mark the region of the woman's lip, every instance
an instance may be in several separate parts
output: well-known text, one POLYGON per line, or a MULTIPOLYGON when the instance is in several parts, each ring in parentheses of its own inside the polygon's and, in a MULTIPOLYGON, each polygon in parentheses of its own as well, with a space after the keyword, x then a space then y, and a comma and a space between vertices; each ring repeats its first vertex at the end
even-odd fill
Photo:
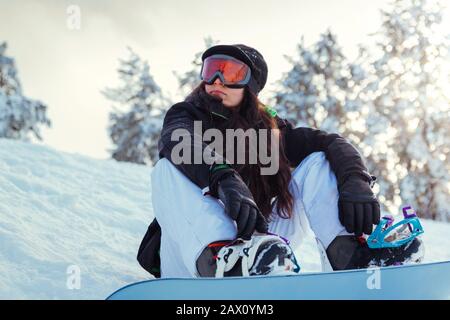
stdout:
POLYGON ((219 93, 225 95, 225 93, 221 91, 217 90, 212 90, 211 92, 212 94, 217 93, 219 93))

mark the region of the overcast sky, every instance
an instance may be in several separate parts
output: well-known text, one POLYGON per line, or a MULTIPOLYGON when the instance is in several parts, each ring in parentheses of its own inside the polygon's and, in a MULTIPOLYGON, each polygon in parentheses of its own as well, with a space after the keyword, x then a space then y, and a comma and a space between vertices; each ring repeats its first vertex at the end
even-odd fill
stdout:
POLYGON ((267 96, 273 85, 290 67, 282 55, 294 55, 302 35, 308 45, 317 41, 320 33, 329 28, 338 36, 338 41, 347 55, 354 56, 357 51, 357 43, 366 42, 369 33, 376 31, 380 23, 379 8, 386 8, 389 0, 241 0, 224 1, 192 0, 188 1, 174 0, 70 0, 0 0, 0 41, 8 41, 7 55, 15 58, 25 95, 42 101, 48 105, 48 112, 53 128, 43 131, 44 143, 61 150, 83 154, 98 158, 110 157, 107 150, 111 145, 106 131, 110 102, 101 95, 100 90, 117 83, 118 58, 126 57, 126 47, 130 46, 142 57, 149 62, 151 74, 165 93, 177 99, 177 81, 172 71, 184 72, 188 70, 196 52, 204 49, 204 37, 209 36, 221 43, 242 43, 255 47, 264 55, 269 67, 268 85, 265 89, 267 96), (67 25, 68 17, 67 8, 71 5, 78 5, 81 13, 80 30, 71 30, 67 25))

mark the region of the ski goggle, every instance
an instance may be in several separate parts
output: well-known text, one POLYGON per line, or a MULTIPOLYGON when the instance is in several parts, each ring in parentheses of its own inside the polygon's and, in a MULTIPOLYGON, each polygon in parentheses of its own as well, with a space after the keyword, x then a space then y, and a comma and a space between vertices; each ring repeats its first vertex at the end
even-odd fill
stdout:
POLYGON ((242 88, 250 82, 251 75, 251 71, 248 65, 230 56, 221 54, 218 54, 207 57, 203 62, 200 75, 202 80, 208 84, 212 85, 218 76, 225 86, 232 88, 242 88))
POLYGON ((372 234, 367 240, 368 246, 373 249, 380 248, 392 248, 401 246, 411 241, 424 232, 423 228, 414 210, 410 205, 402 208, 404 219, 394 225, 394 218, 391 216, 384 216, 372 234))

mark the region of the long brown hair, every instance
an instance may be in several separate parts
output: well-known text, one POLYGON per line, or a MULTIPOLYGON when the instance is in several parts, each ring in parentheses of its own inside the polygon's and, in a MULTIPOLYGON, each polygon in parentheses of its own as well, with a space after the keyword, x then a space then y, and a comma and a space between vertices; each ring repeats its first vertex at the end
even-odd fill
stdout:
MULTIPOLYGON (((276 212, 280 217, 288 219, 292 216, 293 206, 293 198, 288 188, 291 180, 291 171, 284 150, 281 134, 279 134, 279 169, 275 175, 260 175, 262 165, 258 159, 257 164, 234 164, 233 167, 242 177, 247 184, 253 196, 256 203, 264 216, 270 220, 272 212, 276 212)), ((270 146, 271 130, 278 130, 277 120, 266 112, 266 107, 258 98, 258 97, 245 86, 243 99, 238 107, 232 109, 232 115, 229 120, 223 122, 216 127, 221 130, 228 129, 242 129, 245 131, 250 128, 257 129, 267 129, 267 155, 271 154, 270 146)), ((191 97, 197 94, 205 94, 205 83, 203 82, 191 93, 191 97)), ((245 147, 247 155, 250 147, 247 140, 245 147)))

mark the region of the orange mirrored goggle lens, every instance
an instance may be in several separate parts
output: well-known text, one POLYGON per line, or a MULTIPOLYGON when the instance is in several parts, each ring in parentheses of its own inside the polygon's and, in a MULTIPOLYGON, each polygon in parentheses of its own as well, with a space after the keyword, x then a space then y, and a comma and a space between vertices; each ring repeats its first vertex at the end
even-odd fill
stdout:
POLYGON ((249 82, 250 76, 250 68, 244 63, 237 60, 233 58, 222 55, 218 55, 214 56, 211 56, 205 59, 203 63, 201 76, 204 81, 209 82, 216 76, 217 72, 221 73, 225 82, 224 84, 245 84, 249 82))

